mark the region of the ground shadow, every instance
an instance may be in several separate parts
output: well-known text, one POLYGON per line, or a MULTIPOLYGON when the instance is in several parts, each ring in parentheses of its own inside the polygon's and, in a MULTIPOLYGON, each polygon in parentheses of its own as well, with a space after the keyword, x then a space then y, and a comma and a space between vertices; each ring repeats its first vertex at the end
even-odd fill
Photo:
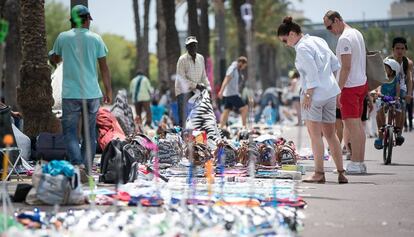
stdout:
POLYGON ((414 164, 410 164, 396 163, 391 163, 390 166, 413 166, 414 168, 414 164))
POLYGON ((312 199, 325 200, 338 201, 345 200, 347 199, 333 198, 329 197, 313 196, 306 196, 306 199, 312 199))
POLYGON ((350 174, 346 175, 352 177, 355 176, 366 176, 381 175, 395 175, 395 173, 382 173, 368 172, 370 173, 362 174, 355 174, 349 175, 350 174))
POLYGON ((369 182, 357 181, 358 182, 352 181, 348 181, 350 182, 346 185, 359 184, 372 185, 376 185, 378 184, 373 182, 369 182))

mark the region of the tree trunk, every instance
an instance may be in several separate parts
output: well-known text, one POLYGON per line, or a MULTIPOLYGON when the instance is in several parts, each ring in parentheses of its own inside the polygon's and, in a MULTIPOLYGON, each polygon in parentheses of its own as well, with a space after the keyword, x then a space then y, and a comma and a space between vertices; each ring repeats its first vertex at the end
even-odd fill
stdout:
POLYGON ((216 34, 218 37, 217 44, 215 50, 216 55, 215 78, 215 82, 216 80, 220 85, 225 76, 226 68, 226 42, 225 21, 225 17, 224 0, 214 0, 215 20, 216 34))
POLYGON ((200 18, 200 28, 199 26, 200 31, 199 48, 199 53, 203 55, 207 63, 207 59, 209 56, 209 42, 210 36, 209 27, 208 12, 209 4, 208 0, 200 0, 199 3, 199 7, 201 11, 200 18))
MULTIPOLYGON (((162 6, 163 13, 164 15, 164 19, 166 23, 166 39, 168 39, 168 44, 166 44, 166 52, 168 64, 168 78, 170 79, 172 75, 176 74, 176 65, 181 52, 180 47, 179 41, 178 34, 175 23, 175 0, 164 0, 162 6)), ((173 97, 175 94, 174 89, 171 90, 173 97)), ((174 88, 173 86, 169 88, 174 88)))
POLYGON ((7 0, 4 10, 4 15, 5 19, 9 22, 9 29, 6 41, 5 54, 5 64, 6 64, 4 77, 5 79, 5 85, 4 89, 5 103, 10 106, 14 110, 19 110, 17 107, 17 88, 20 83, 21 50, 20 35, 19 29, 20 19, 20 0, 7 0))
POLYGON ((142 48, 142 52, 141 50, 142 58, 142 65, 141 67, 145 75, 149 76, 149 58, 148 43, 149 31, 149 13, 151 0, 145 0, 144 5, 144 24, 143 29, 142 48))
POLYGON ((159 81, 160 93, 163 94, 169 89, 174 87, 169 78, 168 73, 168 65, 166 51, 166 23, 164 19, 162 6, 163 0, 157 0, 157 46, 158 68, 158 75, 159 81))
POLYGON ((187 0, 188 10, 188 35, 191 36, 195 36, 199 41, 199 26, 198 21, 197 4, 197 0, 187 0))
POLYGON ((88 0, 70 0, 71 5, 71 9, 74 7, 72 6, 78 5, 80 4, 85 6, 88 7, 88 0))
POLYGON ((259 45, 258 45, 257 49, 258 53, 258 60, 259 78, 260 78, 263 90, 264 90, 269 87, 275 87, 276 85, 277 72, 276 67, 276 50, 275 46, 268 44, 264 43, 259 45))
POLYGON ((247 45, 246 40, 246 35, 245 24, 242 18, 241 13, 241 5, 245 3, 245 0, 232 0, 232 7, 233 13, 236 19, 237 28, 238 42, 238 52, 239 56, 246 56, 247 54, 246 49, 247 45))
POLYGON ((140 23, 139 8, 139 4, 138 0, 133 0, 133 8, 135 25, 136 41, 136 64, 135 69, 144 70, 140 67, 142 66, 141 62, 142 58, 141 51, 142 53, 142 48, 143 42, 142 44, 141 29, 140 23))
POLYGON ((33 0, 29 1, 21 1, 21 28, 20 28, 22 47, 22 66, 20 70, 21 76, 20 88, 18 90, 18 102, 23 114, 25 121, 24 131, 26 135, 33 137, 44 131, 55 132, 59 131, 59 122, 52 113, 52 106, 54 102, 52 96, 51 77, 51 70, 47 63, 45 23, 44 8, 44 0, 33 0))

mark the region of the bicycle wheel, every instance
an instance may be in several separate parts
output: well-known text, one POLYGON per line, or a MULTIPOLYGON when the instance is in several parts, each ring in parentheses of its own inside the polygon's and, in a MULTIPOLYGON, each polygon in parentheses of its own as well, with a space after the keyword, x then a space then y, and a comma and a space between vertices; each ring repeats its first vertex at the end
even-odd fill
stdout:
POLYGON ((383 154, 384 164, 387 165, 391 163, 392 156, 393 142, 393 127, 389 127, 385 129, 384 136, 384 145, 383 154))

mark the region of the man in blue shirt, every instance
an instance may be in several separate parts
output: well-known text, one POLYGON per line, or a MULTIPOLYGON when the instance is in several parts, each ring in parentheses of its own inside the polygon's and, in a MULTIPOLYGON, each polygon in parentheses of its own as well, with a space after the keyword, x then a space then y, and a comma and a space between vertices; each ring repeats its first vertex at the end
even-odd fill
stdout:
POLYGON ((72 8, 71 17, 72 29, 59 34, 54 44, 53 48, 49 53, 50 61, 56 64, 63 61, 62 109, 62 124, 64 137, 69 158, 72 164, 78 166, 81 172, 81 180, 85 182, 85 165, 91 165, 86 161, 91 161, 95 155, 96 145, 96 114, 100 105, 100 98, 103 98, 103 102, 109 104, 112 102, 112 93, 110 73, 106 60, 108 49, 100 36, 89 29, 92 18, 87 7, 81 5, 77 5, 72 8), (84 114, 83 125, 84 135, 80 148, 77 130, 79 121, 81 114, 84 114), (98 62, 102 77, 105 90, 105 94, 102 94, 98 81, 97 66, 98 62))

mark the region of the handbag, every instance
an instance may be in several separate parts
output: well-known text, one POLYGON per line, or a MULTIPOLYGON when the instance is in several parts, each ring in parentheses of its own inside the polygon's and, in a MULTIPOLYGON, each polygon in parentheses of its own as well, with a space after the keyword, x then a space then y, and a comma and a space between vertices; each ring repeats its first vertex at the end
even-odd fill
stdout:
POLYGON ((368 89, 369 91, 373 90, 377 88, 383 84, 388 82, 388 79, 386 75, 385 68, 383 61, 380 51, 370 51, 366 48, 366 73, 368 85, 368 89))

